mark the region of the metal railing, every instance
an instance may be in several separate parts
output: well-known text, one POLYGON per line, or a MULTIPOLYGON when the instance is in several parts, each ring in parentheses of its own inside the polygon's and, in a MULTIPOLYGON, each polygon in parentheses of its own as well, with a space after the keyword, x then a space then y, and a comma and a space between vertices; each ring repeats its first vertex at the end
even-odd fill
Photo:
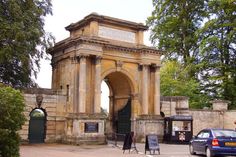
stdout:
MULTIPOLYGON (((107 136, 107 140, 112 141, 114 141, 114 143, 113 143, 116 147, 120 147, 118 145, 118 142, 122 142, 121 146, 123 145, 126 135, 127 134, 115 133, 117 132, 112 132, 112 133, 105 135, 107 136)), ((129 153, 131 151, 136 151, 137 154, 138 152, 138 151, 136 147, 136 139, 134 135, 132 138, 132 142, 131 149, 129 149, 129 153)), ((124 149, 123 154, 125 151, 124 149)))

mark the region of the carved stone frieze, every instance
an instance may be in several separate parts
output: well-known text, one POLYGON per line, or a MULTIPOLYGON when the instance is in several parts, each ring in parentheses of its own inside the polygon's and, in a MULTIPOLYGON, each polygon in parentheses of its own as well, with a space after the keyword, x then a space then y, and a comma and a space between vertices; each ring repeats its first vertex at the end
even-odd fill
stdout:
POLYGON ((76 51, 76 56, 80 56, 81 54, 96 55, 101 56, 103 51, 102 48, 102 46, 98 45, 100 46, 93 44, 88 44, 90 45, 86 44, 81 44, 77 46, 76 51))
POLYGON ((116 60, 116 66, 121 68, 122 67, 124 63, 122 61, 118 60, 117 62, 116 60))
POLYGON ((43 100, 43 95, 42 94, 38 94, 36 97, 37 108, 41 108, 43 100))
POLYGON ((116 65, 117 71, 120 71, 124 63, 122 61, 118 60, 117 62, 116 60, 116 65))

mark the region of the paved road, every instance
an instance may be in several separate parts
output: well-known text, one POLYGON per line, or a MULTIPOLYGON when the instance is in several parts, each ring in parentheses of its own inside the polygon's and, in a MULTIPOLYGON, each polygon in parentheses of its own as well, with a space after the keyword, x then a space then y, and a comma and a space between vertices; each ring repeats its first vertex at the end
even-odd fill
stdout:
POLYGON ((118 143, 117 147, 114 144, 110 143, 107 145, 89 145, 75 146, 71 145, 55 144, 41 144, 23 145, 20 147, 20 151, 21 157, 118 157, 122 156, 123 157, 152 157, 156 156, 163 157, 188 157, 190 156, 188 152, 188 146, 186 145, 176 145, 160 144, 161 151, 161 155, 149 155, 149 151, 145 156, 144 149, 144 144, 136 144, 137 150, 140 152, 136 153, 134 150, 129 153, 129 151, 125 151, 124 155, 123 152, 122 147, 122 143, 118 143))
POLYGON ((122 143, 118 143, 117 147, 114 144, 110 143, 107 145, 87 145, 75 146, 71 145, 55 144, 41 144, 23 145, 20 147, 20 151, 21 157, 122 157, 175 157, 204 157, 199 155, 195 155, 193 156, 189 155, 188 146, 189 145, 178 145, 160 144, 161 151, 161 155, 150 155, 148 151, 146 155, 145 156, 144 149, 144 144, 140 143, 136 144, 137 150, 140 152, 136 153, 134 150, 129 153, 129 151, 125 151, 124 155, 123 152, 122 147, 122 143))

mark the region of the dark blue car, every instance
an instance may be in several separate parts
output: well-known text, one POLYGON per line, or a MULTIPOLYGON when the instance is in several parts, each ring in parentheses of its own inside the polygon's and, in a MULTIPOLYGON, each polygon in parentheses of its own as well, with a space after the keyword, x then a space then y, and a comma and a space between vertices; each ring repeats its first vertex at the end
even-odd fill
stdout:
POLYGON ((192 138, 189 145, 189 150, 192 155, 197 153, 200 154, 204 154, 208 157, 212 157, 216 155, 225 155, 236 156, 236 132, 235 130, 225 129, 205 129, 201 131, 198 134, 192 138))

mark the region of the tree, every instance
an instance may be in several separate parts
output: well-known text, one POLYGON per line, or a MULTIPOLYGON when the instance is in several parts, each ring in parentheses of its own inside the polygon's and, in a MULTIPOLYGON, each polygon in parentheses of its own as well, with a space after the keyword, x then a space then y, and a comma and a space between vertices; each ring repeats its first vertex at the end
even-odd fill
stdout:
MULTIPOLYGON (((155 44, 157 44, 158 49, 165 50, 166 52, 165 57, 175 59, 181 60, 185 65, 193 64, 197 62, 197 57, 199 52, 198 43, 198 37, 195 30, 198 30, 205 15, 204 9, 205 7, 204 0, 191 1, 189 0, 153 0, 154 11, 153 11, 151 16, 147 19, 147 23, 151 29, 151 41, 155 44)), ((191 76, 194 76, 194 67, 189 71, 191 76)))
POLYGON ((188 73, 189 79, 196 79, 199 83, 198 93, 203 93, 211 99, 219 98, 231 101, 230 107, 236 107, 236 37, 236 4, 234 0, 201 0, 197 1, 183 0, 153 0, 154 10, 151 17, 148 18, 147 23, 151 28, 152 33, 151 38, 154 44, 156 43, 158 48, 166 51, 165 57, 168 59, 175 59, 181 62, 189 71, 188 73))
POLYGON ((50 34, 46 33, 43 27, 44 25, 44 17, 48 14, 52 14, 51 5, 51 0, 0 0, 0 65, 0 82, 10 85, 14 87, 27 87, 33 85, 34 81, 32 80, 32 76, 36 76, 39 69, 39 62, 43 57, 45 53, 47 47, 51 46, 53 38, 50 34))
POLYGON ((0 123, 0 156, 3 157, 18 157, 19 155, 19 147, 20 139, 19 135, 16 131, 20 130, 25 121, 25 117, 23 113, 24 111, 25 104, 24 103, 24 99, 19 90, 14 90, 14 89, 10 87, 5 87, 0 84, 0 116, 1 114, 0 123))
POLYGON ((202 22, 206 16, 205 11, 206 6, 204 0, 195 1, 185 0, 153 0, 154 9, 151 16, 147 19, 147 23, 151 29, 151 39, 154 44, 157 44, 157 48, 165 51, 165 60, 177 60, 174 62, 166 62, 164 70, 169 71, 165 73, 162 69, 161 80, 162 80, 161 85, 161 93, 164 95, 184 95, 190 97, 190 107, 202 107, 205 102, 200 100, 201 93, 198 81, 198 75, 199 51, 199 37, 197 32, 201 26, 202 22), (176 78, 173 78, 173 72, 182 74, 176 78))
POLYGON ((230 108, 236 108, 236 2, 232 0, 210 0, 208 3, 208 11, 209 17, 200 32, 201 34, 201 63, 201 67, 200 76, 202 85, 205 92, 213 98, 225 99, 231 101, 230 108))
POLYGON ((190 67, 186 67, 179 63, 178 61, 174 60, 168 60, 163 62, 163 67, 162 67, 160 72, 161 80, 161 94, 164 96, 186 96, 190 98, 189 103, 191 108, 202 108, 205 106, 209 106, 209 100, 207 96, 202 93, 199 92, 199 84, 195 79, 189 78, 188 73, 188 68, 190 67))

